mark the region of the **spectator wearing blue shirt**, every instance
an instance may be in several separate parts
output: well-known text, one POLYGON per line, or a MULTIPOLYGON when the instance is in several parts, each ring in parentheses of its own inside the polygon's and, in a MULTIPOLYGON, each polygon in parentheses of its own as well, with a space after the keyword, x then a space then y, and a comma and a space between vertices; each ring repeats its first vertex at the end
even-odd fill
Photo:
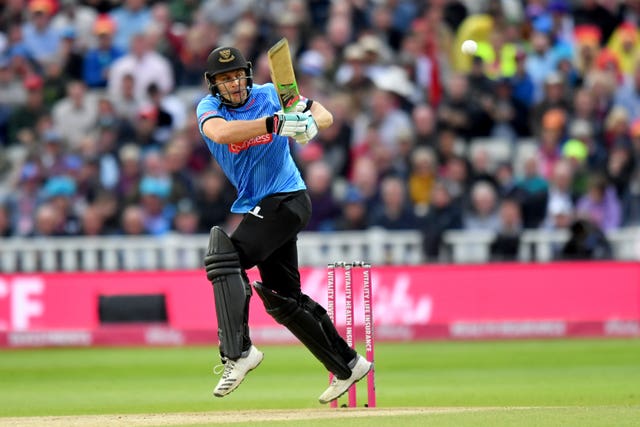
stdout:
POLYGON ((113 10, 110 15, 116 24, 118 30, 114 37, 114 45, 121 50, 128 51, 131 39, 136 34, 143 33, 151 22, 151 14, 150 10, 146 4, 146 0, 125 0, 121 6, 113 10))
POLYGON ((113 38, 116 28, 115 22, 106 14, 97 18, 94 24, 93 31, 97 38, 97 46, 87 51, 84 57, 84 73, 83 78, 88 87, 95 88, 101 88, 106 87, 107 83, 108 72, 114 61, 124 55, 125 51, 115 46, 113 42, 113 38))
POLYGON ((22 26, 23 40, 24 45, 29 57, 36 61, 41 66, 55 57, 59 50, 61 39, 60 31, 51 26, 51 18, 53 10, 52 5, 48 0, 34 0, 29 3, 30 20, 22 26))

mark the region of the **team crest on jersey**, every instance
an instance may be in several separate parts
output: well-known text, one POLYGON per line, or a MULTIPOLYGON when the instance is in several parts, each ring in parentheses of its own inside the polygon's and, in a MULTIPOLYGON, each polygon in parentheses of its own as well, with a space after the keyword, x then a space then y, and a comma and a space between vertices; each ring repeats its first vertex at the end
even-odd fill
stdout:
POLYGON ((264 134, 266 135, 261 135, 244 141, 239 143, 233 144, 228 145, 230 153, 236 154, 249 148, 256 145, 261 145, 269 143, 273 140, 273 134, 264 134))

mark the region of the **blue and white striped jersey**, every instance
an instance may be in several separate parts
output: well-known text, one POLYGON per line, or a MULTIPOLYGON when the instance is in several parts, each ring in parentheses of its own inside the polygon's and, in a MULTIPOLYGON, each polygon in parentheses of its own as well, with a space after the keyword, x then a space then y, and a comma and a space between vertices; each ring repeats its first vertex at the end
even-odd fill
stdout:
POLYGON ((218 98, 209 94, 200 100, 197 107, 197 114, 200 132, 206 144, 232 184, 237 188, 238 196, 230 210, 235 213, 245 213, 254 208, 263 197, 276 193, 297 191, 307 188, 291 155, 288 138, 275 134, 266 134, 235 144, 219 144, 204 135, 202 127, 206 120, 215 117, 221 117, 228 121, 235 120, 251 120, 272 115, 280 109, 278 96, 272 83, 262 85, 254 84, 247 102, 241 107, 233 109, 222 104, 218 98))

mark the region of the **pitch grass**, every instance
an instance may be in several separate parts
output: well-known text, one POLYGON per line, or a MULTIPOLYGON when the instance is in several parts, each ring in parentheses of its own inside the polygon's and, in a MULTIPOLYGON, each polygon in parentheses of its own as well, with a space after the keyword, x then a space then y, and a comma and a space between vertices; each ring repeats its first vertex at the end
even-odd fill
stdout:
MULTIPOLYGON (((376 380, 378 407, 460 408, 459 411, 406 415, 324 420, 304 420, 304 427, 340 425, 457 426, 461 425, 542 426, 550 425, 609 426, 640 425, 640 340, 580 340, 386 343, 376 346, 376 380)), ((265 359, 260 367, 248 377, 240 389, 223 399, 214 398, 211 393, 217 379, 210 370, 218 361, 216 349, 211 347, 143 348, 113 348, 10 350, 0 352, 0 417, 91 414, 121 414, 319 408, 316 398, 327 385, 327 377, 322 367, 301 346, 264 346, 265 359)), ((299 419, 290 421, 263 421, 260 425, 294 426, 302 423, 299 419)), ((358 388, 361 405, 364 401, 366 384, 362 381, 358 388)), ((233 424, 237 426, 255 426, 254 422, 233 424)))

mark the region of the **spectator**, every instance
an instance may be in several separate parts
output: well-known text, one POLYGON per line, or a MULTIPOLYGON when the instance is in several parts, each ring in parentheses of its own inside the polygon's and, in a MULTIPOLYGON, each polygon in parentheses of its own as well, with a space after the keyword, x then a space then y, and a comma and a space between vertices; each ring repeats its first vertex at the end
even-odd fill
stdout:
POLYGON ((226 191, 225 181, 226 179, 221 172, 213 170, 205 170, 200 177, 197 184, 196 209, 200 214, 198 230, 202 233, 206 233, 210 231, 211 227, 215 225, 222 226, 226 221, 230 211, 231 206, 234 200, 233 194, 226 191))
POLYGON ((132 47, 132 41, 138 35, 145 31, 151 22, 151 12, 146 4, 147 0, 124 0, 121 5, 110 12, 110 16, 115 23, 118 30, 115 34, 114 41, 114 45, 118 48, 124 51, 128 51, 132 47))
POLYGON ((101 212, 99 208, 93 205, 88 205, 84 210, 81 215, 80 222, 80 233, 85 236, 100 236, 105 234, 104 225, 104 219, 101 212))
POLYGON ((174 208, 166 202, 170 193, 170 183, 153 176, 145 176, 140 183, 140 192, 141 200, 140 205, 143 212, 144 229, 150 234, 155 235, 161 235, 165 234, 170 230, 175 212, 174 208))
MULTIPOLYGON (((43 203, 55 210, 57 219, 53 233, 62 236, 70 236, 77 235, 80 231, 79 207, 83 200, 77 200, 77 185, 73 179, 68 176, 60 175, 51 177, 46 181, 41 193, 41 198, 43 203)), ((35 229, 39 232, 43 232, 37 225, 35 229)))
POLYGON ((56 15, 52 18, 51 26, 59 31, 71 30, 75 33, 74 44, 74 48, 83 51, 93 44, 94 36, 93 38, 92 29, 97 16, 96 9, 90 6, 79 4, 79 0, 60 0, 60 9, 56 15))
POLYGON ((340 208, 333 195, 331 169, 324 161, 317 161, 310 164, 304 172, 305 179, 309 196, 314 207, 305 230, 312 231, 327 231, 333 229, 335 220, 337 219, 340 213, 340 208))
POLYGON ((469 98, 469 83, 466 76, 458 74, 451 77, 445 93, 445 97, 442 103, 438 107, 438 112, 437 112, 439 124, 444 127, 452 130, 458 135, 465 138, 471 138, 472 122, 474 116, 473 103, 469 98))
POLYGON ((61 135, 68 143, 71 149, 76 149, 84 136, 91 132, 98 118, 97 111, 97 100, 92 94, 88 94, 86 86, 82 81, 75 80, 68 83, 66 87, 67 96, 54 104, 52 111, 52 116, 54 125, 59 131, 61 135))
POLYGON ((462 229, 463 225, 463 218, 462 211, 459 205, 454 203, 449 191, 444 183, 440 181, 434 186, 431 206, 425 218, 421 221, 422 227, 423 249, 427 260, 434 261, 438 261, 442 255, 440 251, 443 239, 443 235, 445 231, 450 230, 462 229))
POLYGON ((570 163, 564 160, 555 165, 550 181, 549 195, 547 205, 547 213, 545 221, 547 227, 552 223, 552 212, 551 208, 555 206, 570 207, 572 212, 574 208, 574 201, 576 197, 573 193, 572 189, 573 175, 573 170, 570 163))
POLYGON ((401 178, 394 176, 389 176, 384 178, 381 184, 381 203, 374 209, 371 219, 371 225, 381 227, 388 230, 411 230, 417 228, 417 219, 407 199, 407 193, 405 184, 401 178))
POLYGON ((465 230, 498 231, 499 225, 499 219, 497 210, 498 204, 497 196, 494 187, 487 182, 479 181, 472 186, 471 193, 471 207, 465 212, 463 217, 465 230))
POLYGON ((620 202, 614 188, 609 185, 605 177, 600 174, 595 174, 590 176, 587 193, 580 198, 577 203, 576 210, 578 216, 586 219, 598 228, 606 232, 617 229, 621 223, 621 209, 620 202))
POLYGON ((23 82, 24 87, 27 92, 27 98, 25 104, 18 108, 14 109, 9 118, 8 134, 7 143, 11 145, 20 143, 20 135, 24 135, 23 131, 35 129, 37 121, 43 116, 47 114, 47 108, 44 103, 43 88, 44 83, 41 77, 34 75, 29 75, 23 82))
POLYGON ((27 56, 35 61, 39 67, 42 67, 48 62, 53 60, 59 49, 61 37, 60 31, 56 29, 51 25, 51 21, 54 11, 52 2, 48 0, 30 0, 28 5, 29 19, 22 28, 24 47, 26 50, 27 56))
POLYGON ((438 145, 438 137, 436 115, 432 107, 426 104, 419 104, 412 109, 412 125, 415 130, 415 138, 416 146, 420 147, 421 146, 428 147, 432 149, 436 149, 438 145))
POLYGON ((360 194, 358 190, 354 188, 349 188, 345 197, 342 203, 342 214, 336 221, 334 229, 337 231, 359 231, 366 230, 369 226, 368 213, 364 198, 360 194))
POLYGON ((114 62, 119 58, 125 54, 125 50, 121 50, 113 44, 113 36, 116 30, 115 22, 107 15, 101 15, 95 21, 93 25, 93 32, 97 39, 97 43, 95 47, 91 47, 86 50, 83 60, 83 79, 89 88, 105 88, 107 85, 109 73, 114 62))
POLYGON ((499 226, 495 237, 490 245, 490 256, 492 261, 514 261, 518 260, 520 241, 520 235, 522 231, 522 219, 520 206, 515 200, 507 199, 501 202, 499 209, 499 226))
POLYGON ((128 205, 123 211, 121 217, 122 228, 121 229, 122 234, 130 236, 139 236, 149 234, 145 226, 145 214, 143 209, 138 205, 128 205))
POLYGON ((594 224, 584 219, 579 219, 572 223, 570 227, 570 237, 562 249, 560 258, 564 260, 602 260, 611 259, 612 255, 612 250, 610 244, 602 230, 594 224))
MULTIPOLYGON (((127 75, 134 76, 133 91, 135 99, 139 102, 145 102, 149 85, 155 83, 163 93, 170 93, 174 86, 174 78, 172 69, 168 60, 157 52, 153 51, 150 45, 148 36, 143 33, 136 33, 131 39, 131 47, 127 54, 114 61, 110 71, 107 88, 110 96, 117 97, 122 93, 123 78, 127 75)), ((128 0, 128 2, 141 2, 145 0, 128 0)), ((122 28, 118 24, 118 29, 122 28)))
POLYGON ((191 199, 181 199, 176 206, 176 212, 173 221, 172 229, 179 234, 194 234, 198 233, 199 219, 199 215, 191 199))
POLYGON ((10 215, 8 204, 5 201, 0 204, 0 238, 5 238, 13 236, 13 230, 11 226, 10 215))
POLYGON ((515 144, 517 138, 531 135, 528 119, 529 115, 529 109, 527 105, 523 103, 513 95, 513 89, 511 81, 507 78, 501 78, 496 82, 495 91, 495 101, 490 112, 493 123, 494 123, 490 133, 492 137, 504 138, 515 144))
POLYGON ((430 204, 433 187, 437 179, 437 173, 435 156, 432 150, 426 147, 418 147, 411 155, 411 172, 408 180, 409 198, 411 202, 416 208, 420 212, 426 213, 430 204))
POLYGON ((535 155, 525 158, 523 168, 523 175, 515 181, 517 189, 513 196, 520 200, 523 223, 524 228, 539 228, 547 214, 548 195, 549 185, 548 181, 540 174, 538 158, 535 155))

